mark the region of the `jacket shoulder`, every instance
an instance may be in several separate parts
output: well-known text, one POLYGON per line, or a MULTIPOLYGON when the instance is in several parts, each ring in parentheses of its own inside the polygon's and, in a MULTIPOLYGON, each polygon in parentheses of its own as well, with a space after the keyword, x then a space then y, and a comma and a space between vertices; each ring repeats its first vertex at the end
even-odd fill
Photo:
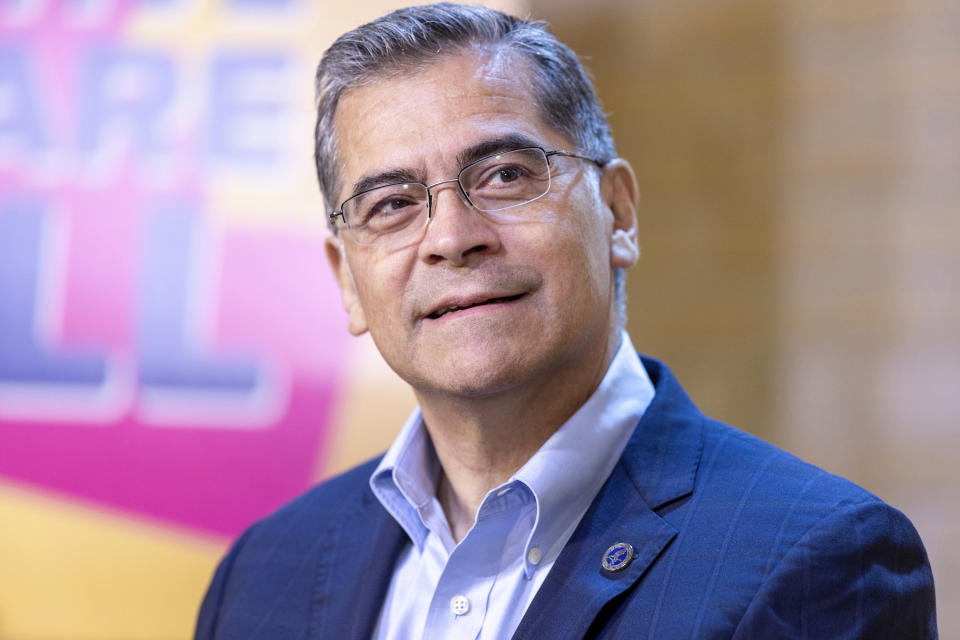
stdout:
POLYGON ((853 504, 885 504, 879 497, 847 479, 829 472, 753 435, 712 419, 704 418, 704 449, 696 485, 711 493, 726 488, 731 492, 741 491, 752 496, 765 496, 771 501, 766 504, 767 508, 775 507, 774 502, 781 508, 788 504, 794 509, 819 510, 825 515, 840 507, 853 504))
POLYGON ((218 567, 202 604, 197 623, 195 639, 250 637, 251 629, 279 629, 290 625, 303 626, 311 618, 316 568, 320 558, 337 539, 338 528, 346 522, 361 523, 375 522, 382 511, 368 487, 368 479, 380 460, 374 459, 319 484, 249 527, 233 545, 218 567))
POLYGON ((731 633, 730 621, 737 621, 735 638, 802 636, 805 628, 811 637, 936 637, 932 576, 927 556, 915 528, 901 512, 851 481, 828 472, 750 434, 708 418, 702 418, 702 450, 693 493, 657 511, 678 533, 663 559, 652 568, 636 592, 657 599, 669 593, 687 615, 662 613, 656 626, 667 637, 712 637, 731 633))

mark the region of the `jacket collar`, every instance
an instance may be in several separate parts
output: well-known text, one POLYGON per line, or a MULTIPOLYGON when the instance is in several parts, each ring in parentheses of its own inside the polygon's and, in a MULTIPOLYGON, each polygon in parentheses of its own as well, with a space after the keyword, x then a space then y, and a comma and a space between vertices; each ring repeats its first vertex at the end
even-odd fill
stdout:
POLYGON ((349 496, 344 496, 344 508, 339 516, 334 517, 324 535, 325 543, 320 551, 317 564, 308 637, 312 640, 340 637, 349 638, 368 638, 372 636, 393 572, 394 564, 408 539, 403 530, 378 502, 370 490, 368 483, 364 482, 359 504, 349 496))
POLYGON ((692 493, 703 447, 703 417, 666 367, 658 361, 644 358, 643 363, 657 390, 653 401, 637 425, 620 461, 554 565, 514 634, 514 640, 544 638, 571 639, 584 637, 603 606, 636 583, 677 534, 676 529, 660 517, 655 510, 692 493), (614 573, 601 568, 601 560, 607 549, 618 542, 628 542, 634 548, 634 559, 625 569, 614 573), (564 616, 557 616, 557 610, 566 612, 564 616))
POLYGON ((655 387, 655 396, 648 410, 639 422, 621 458, 624 467, 642 497, 652 510, 692 493, 704 443, 703 415, 696 407, 671 372, 663 363, 651 358, 642 357, 642 361, 655 387))

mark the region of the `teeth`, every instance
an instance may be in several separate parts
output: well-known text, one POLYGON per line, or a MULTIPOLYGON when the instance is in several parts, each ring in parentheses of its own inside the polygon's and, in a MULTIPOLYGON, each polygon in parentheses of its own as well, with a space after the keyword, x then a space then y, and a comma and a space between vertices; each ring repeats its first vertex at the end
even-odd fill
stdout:
POLYGON ((462 307, 455 305, 443 308, 427 316, 432 319, 436 319, 448 313, 470 308, 481 305, 505 301, 512 301, 520 298, 522 294, 518 295, 498 298, 494 298, 465 306, 462 307))
MULTIPOLYGON (((434 319, 438 318, 448 313, 461 310, 467 308, 477 305, 470 305, 466 307, 454 306, 444 308, 430 315, 430 317, 434 319)), ((481 302, 477 304, 482 304, 481 302)))

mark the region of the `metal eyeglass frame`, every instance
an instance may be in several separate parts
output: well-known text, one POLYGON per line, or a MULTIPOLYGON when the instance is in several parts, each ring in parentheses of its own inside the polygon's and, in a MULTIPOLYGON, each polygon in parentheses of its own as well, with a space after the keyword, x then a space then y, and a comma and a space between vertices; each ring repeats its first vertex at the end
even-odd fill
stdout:
MULTIPOLYGON (((419 185, 424 187, 427 193, 427 215, 423 226, 413 229, 408 233, 412 233, 426 226, 432 218, 432 196, 431 189, 440 185, 456 182, 459 190, 465 201, 476 210, 483 212, 492 212, 504 210, 530 203, 542 197, 548 193, 552 184, 552 180, 543 194, 532 199, 495 209, 484 209, 477 206, 469 197, 461 181, 461 176, 474 166, 502 154, 515 152, 536 150, 542 153, 549 166, 549 158, 553 156, 569 157, 590 162, 602 169, 608 162, 580 154, 563 150, 554 150, 548 151, 540 147, 522 147, 514 149, 508 149, 498 153, 485 156, 470 163, 461 168, 456 178, 442 180, 429 185, 422 182, 410 181, 383 184, 362 191, 351 196, 342 202, 339 209, 330 213, 329 218, 331 224, 335 224, 336 218, 340 217, 342 225, 350 232, 351 227, 346 221, 343 211, 348 202, 363 195, 382 188, 403 184, 419 185)), ((357 244, 364 246, 371 246, 382 243, 382 241, 370 243, 359 242, 351 235, 351 239, 357 244)))

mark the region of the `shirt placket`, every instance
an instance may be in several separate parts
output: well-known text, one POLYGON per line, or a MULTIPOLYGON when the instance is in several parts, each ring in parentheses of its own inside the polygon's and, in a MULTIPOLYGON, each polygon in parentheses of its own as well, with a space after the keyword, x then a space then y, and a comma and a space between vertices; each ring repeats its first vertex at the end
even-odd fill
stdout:
POLYGON ((473 640, 479 636, 487 614, 491 593, 502 565, 506 541, 521 514, 526 500, 519 492, 510 492, 514 495, 494 495, 482 502, 477 521, 466 536, 452 551, 443 570, 432 597, 422 637, 462 640, 473 640))

